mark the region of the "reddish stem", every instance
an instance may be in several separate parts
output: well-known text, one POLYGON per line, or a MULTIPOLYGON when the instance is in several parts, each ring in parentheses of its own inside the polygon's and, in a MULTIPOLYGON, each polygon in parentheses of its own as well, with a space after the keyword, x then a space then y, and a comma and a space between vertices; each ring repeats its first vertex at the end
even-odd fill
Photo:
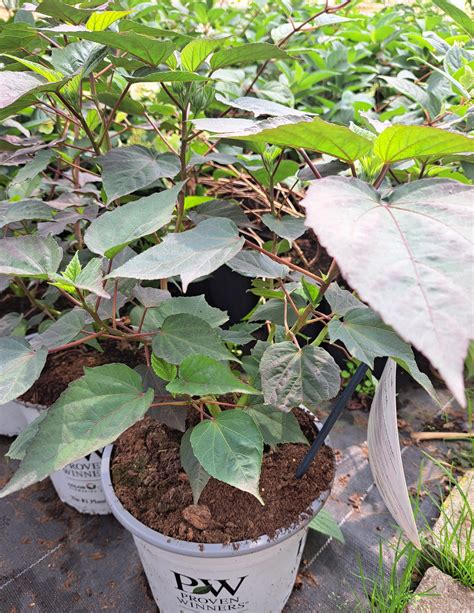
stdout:
POLYGON ((49 354, 59 352, 85 343, 95 338, 102 336, 102 332, 97 332, 71 342, 55 348, 49 350, 48 352, 49 354))

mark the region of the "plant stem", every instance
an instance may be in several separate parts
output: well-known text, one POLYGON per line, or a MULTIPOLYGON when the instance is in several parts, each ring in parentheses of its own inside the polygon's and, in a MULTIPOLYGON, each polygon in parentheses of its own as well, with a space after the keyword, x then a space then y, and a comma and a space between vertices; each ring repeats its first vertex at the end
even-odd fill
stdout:
MULTIPOLYGON (((189 109, 189 104, 182 110, 181 127, 181 142, 179 158, 180 156, 180 177, 181 181, 186 181, 187 177, 187 169, 186 165, 187 151, 187 131, 188 127, 187 124, 189 109)), ((184 185, 178 197, 178 205, 175 231, 180 233, 182 223, 184 216, 185 198, 186 192, 184 185)))
POLYGON ((144 307, 144 308, 137 331, 139 333, 141 333, 142 329, 145 319, 148 308, 149 307, 144 307))
POLYGON ((89 306, 86 302, 83 294, 80 289, 76 288, 76 290, 79 296, 81 305, 93 319, 98 326, 103 330, 107 330, 108 328, 107 324, 101 320, 96 311, 89 306))
MULTIPOLYGON (((322 10, 312 15, 293 29, 290 33, 277 43, 276 47, 282 48, 289 40, 293 36, 300 31, 307 25, 308 25, 318 17, 326 13, 334 13, 340 10, 349 4, 352 0, 346 0, 340 4, 333 7, 329 7, 327 2, 322 10)), ((251 83, 247 88, 244 94, 245 97, 251 92, 254 86, 270 62, 270 60, 266 60, 260 67, 251 83)))
POLYGON ((148 343, 145 341, 143 344, 143 345, 145 356, 147 367, 150 368, 151 366, 150 352, 149 351, 148 343))
POLYGON ((328 334, 328 327, 326 324, 323 329, 320 332, 315 339, 311 344, 319 347, 326 338, 328 334))
POLYGON ((337 263, 334 258, 332 261, 325 280, 324 280, 320 286, 319 291, 318 297, 322 297, 327 290, 332 281, 336 279, 339 274, 339 269, 337 263))
POLYGON ((117 326, 116 319, 117 304, 118 284, 118 280, 115 280, 114 285, 113 297, 112 308, 112 326, 115 330, 117 326))
POLYGON ((290 295, 286 289, 283 282, 279 278, 278 282, 288 301, 294 312, 298 317, 299 315, 299 311, 290 295))
POLYGON ((179 102, 169 89, 165 84, 166 83, 161 83, 161 85, 163 89, 175 105, 178 108, 183 111, 182 105, 179 102))
POLYGON ((100 156, 101 152, 100 148, 96 142, 94 136, 87 123, 87 122, 81 113, 76 111, 74 108, 60 93, 56 92, 57 96, 68 110, 78 119, 82 127, 87 135, 96 154, 96 155, 100 156))
POLYGON ((20 277, 15 277, 15 281, 21 288, 28 299, 31 305, 39 310, 44 312, 49 318, 55 321, 55 317, 51 313, 49 307, 45 304, 43 304, 37 300, 33 294, 30 291, 27 286, 20 277))
POLYGON ((174 148, 171 144, 162 133, 156 124, 146 111, 144 114, 147 120, 151 126, 158 136, 167 147, 172 153, 179 156, 179 154, 174 148))
POLYGON ((49 354, 59 352, 85 343, 91 340, 102 336, 102 332, 97 332, 88 335, 82 338, 52 349, 48 351, 49 354))
MULTIPOLYGON (((339 269, 335 260, 333 258, 325 280, 322 281, 319 287, 318 298, 321 298, 327 290, 330 284, 339 274, 339 269)), ((307 321, 313 310, 312 304, 310 303, 301 314, 291 331, 296 334, 305 326, 307 325, 307 321)), ((328 329, 325 327, 312 344, 316 344, 318 345, 325 339, 325 335, 317 342, 323 331, 328 329)))
POLYGON ((316 179, 321 179, 322 177, 321 175, 311 160, 308 155, 304 150, 305 149, 299 149, 299 151, 308 166, 313 173, 316 179))
MULTIPOLYGON (((124 89, 115 103, 105 123, 102 136, 101 136, 98 144, 99 148, 103 141, 108 138, 108 133, 110 126, 117 111, 120 105, 127 94, 131 86, 131 83, 128 83, 124 89)), ((108 148, 110 149, 111 144, 109 139, 108 142, 108 148)))
POLYGON ((387 164, 384 164, 379 174, 374 183, 374 187, 375 189, 379 189, 389 169, 390 165, 391 164, 385 163, 387 164))
POLYGON ((246 240, 244 244, 248 247, 266 255, 275 261, 281 264, 285 265, 291 269, 296 271, 318 282, 318 284, 322 283, 323 279, 317 275, 308 271, 303 268, 276 255, 262 248, 248 240, 246 240))

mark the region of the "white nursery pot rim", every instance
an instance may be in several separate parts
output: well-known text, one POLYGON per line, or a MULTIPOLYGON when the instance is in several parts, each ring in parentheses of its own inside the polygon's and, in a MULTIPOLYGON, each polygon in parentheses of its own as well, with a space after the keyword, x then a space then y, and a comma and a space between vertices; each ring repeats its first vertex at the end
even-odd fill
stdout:
MULTIPOLYGON (((105 496, 113 514, 120 524, 135 536, 153 546, 171 553, 201 558, 218 558, 240 556, 266 549, 284 541, 305 528, 323 507, 332 489, 334 477, 327 489, 314 500, 308 510, 302 513, 301 517, 288 527, 280 528, 274 537, 263 535, 253 540, 245 540, 233 542, 228 544, 214 543, 202 543, 179 540, 156 531, 142 523, 126 510, 116 495, 111 479, 110 466, 113 449, 113 445, 108 445, 103 451, 101 469, 102 485, 105 496)), ((315 420, 316 427, 320 428, 321 424, 315 420)), ((327 437, 325 444, 330 446, 330 442, 327 437)))

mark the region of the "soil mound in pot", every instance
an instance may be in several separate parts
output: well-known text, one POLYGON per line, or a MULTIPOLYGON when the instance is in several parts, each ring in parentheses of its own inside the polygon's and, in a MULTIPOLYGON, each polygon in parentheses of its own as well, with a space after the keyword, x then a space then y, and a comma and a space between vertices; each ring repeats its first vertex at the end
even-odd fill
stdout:
POLYGON ((83 376, 85 367, 93 367, 116 362, 124 363, 132 368, 143 362, 143 354, 137 351, 136 346, 131 345, 127 342, 106 341, 101 343, 102 353, 89 346, 82 345, 49 355, 40 377, 28 391, 19 398, 23 401, 45 407, 51 406, 71 382, 83 376))
MULTIPOLYGON (((289 526, 305 514, 316 497, 330 486, 335 470, 334 453, 324 445, 306 475, 300 480, 295 479, 295 470, 309 448, 302 444, 283 444, 274 450, 265 450, 261 473, 260 490, 265 503, 264 507, 251 495, 211 478, 203 491, 197 506, 193 505, 192 492, 187 476, 181 466, 179 452, 181 433, 170 429, 148 416, 123 433, 115 445, 111 469, 115 491, 123 506, 136 518, 148 527, 173 538, 204 543, 227 543, 249 539, 253 540, 266 533, 271 537, 281 528, 289 526)), ((298 418, 309 441, 315 437, 309 416, 298 410, 298 418)))

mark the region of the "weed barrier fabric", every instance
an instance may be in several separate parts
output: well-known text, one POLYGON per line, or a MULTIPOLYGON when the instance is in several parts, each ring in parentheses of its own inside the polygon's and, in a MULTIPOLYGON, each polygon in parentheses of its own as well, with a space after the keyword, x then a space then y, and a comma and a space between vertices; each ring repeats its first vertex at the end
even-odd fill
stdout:
MULTIPOLYGON (((57 497, 49 480, 0 500, 0 537, 2 544, 0 572, 0 611, 37 611, 41 613, 85 613, 107 609, 122 613, 156 613, 157 609, 147 585, 131 536, 110 516, 85 516, 62 504, 57 497)), ((395 534, 394 523, 374 487, 364 443, 366 439, 367 412, 346 410, 331 432, 332 443, 341 453, 338 463, 334 489, 326 507, 341 525, 346 541, 345 545, 314 532, 310 533, 300 569, 301 589, 294 589, 284 613, 309 613, 353 610, 359 599, 363 599, 358 573, 360 563, 366 575, 377 574, 379 539, 389 540, 395 534)), ((400 416, 409 421, 421 411, 432 416, 437 412, 431 400, 423 391, 414 389, 407 392, 399 400, 400 416)), ((416 446, 406 446, 402 455, 409 487, 417 483, 422 453, 416 446)), ((3 483, 13 472, 14 462, 0 461, 0 479, 3 483)), ((427 517, 436 517, 429 496, 422 498, 422 508, 427 517)), ((439 482, 439 475, 426 470, 425 478, 433 490, 439 482)), ((0 451, 3 455, 12 439, 0 437, 0 451)), ((391 560, 390 552, 385 550, 385 572, 389 572, 391 560)))

